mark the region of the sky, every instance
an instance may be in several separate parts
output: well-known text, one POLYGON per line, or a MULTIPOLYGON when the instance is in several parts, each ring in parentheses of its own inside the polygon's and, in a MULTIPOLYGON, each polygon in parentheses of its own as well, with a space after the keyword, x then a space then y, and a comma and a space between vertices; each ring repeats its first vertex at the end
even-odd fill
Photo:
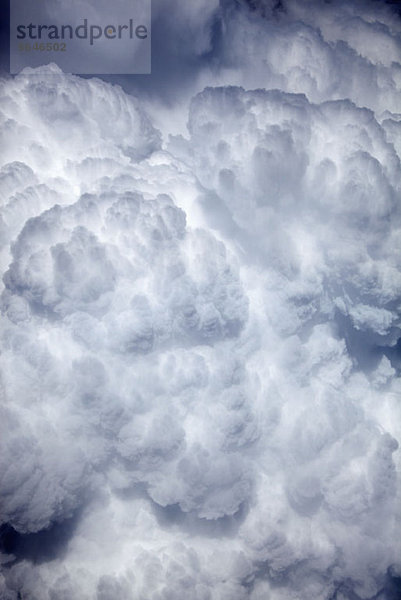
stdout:
POLYGON ((7 73, 7 9, 3 11, 1 53, 0 150, 0 396, 0 599, 15 600, 399 600, 401 592, 400 514, 401 368, 401 23, 398 3, 374 1, 254 0, 204 0, 183 4, 175 0, 152 1, 152 74, 81 76, 65 74, 54 64, 12 76, 7 73))

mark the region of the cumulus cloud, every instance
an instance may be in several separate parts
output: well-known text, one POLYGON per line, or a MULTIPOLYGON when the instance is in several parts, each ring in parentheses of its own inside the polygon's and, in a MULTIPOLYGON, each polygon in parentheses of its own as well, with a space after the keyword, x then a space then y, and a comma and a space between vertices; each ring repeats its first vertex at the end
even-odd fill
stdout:
POLYGON ((176 22, 187 24, 181 44, 199 58, 198 69, 177 104, 170 107, 171 123, 151 123, 158 104, 142 96, 138 99, 103 81, 64 75, 52 65, 2 81, 1 252, 1 412, 0 509, 2 533, 0 595, 8 600, 96 599, 297 600, 396 598, 400 575, 399 459, 400 421, 400 154, 396 100, 399 89, 399 24, 389 6, 376 3, 324 3, 288 2, 208 2, 184 10, 176 22), (184 107, 189 127, 184 135, 176 135, 177 112, 184 107))

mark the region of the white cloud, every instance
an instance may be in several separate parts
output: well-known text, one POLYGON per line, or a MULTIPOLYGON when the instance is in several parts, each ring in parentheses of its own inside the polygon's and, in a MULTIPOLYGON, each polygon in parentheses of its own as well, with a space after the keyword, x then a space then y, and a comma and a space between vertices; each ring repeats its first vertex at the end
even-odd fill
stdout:
MULTIPOLYGON (((6 142, 0 178, 4 196, 1 209, 3 291, 2 296, 2 445, 0 469, 4 565, 0 593, 6 600, 111 599, 277 600, 391 598, 388 572, 397 573, 399 518, 399 364, 395 358, 400 326, 400 158, 394 107, 397 90, 397 25, 390 22, 387 9, 371 4, 330 4, 308 11, 306 3, 286 2, 284 12, 265 2, 252 12, 244 3, 220 8, 225 29, 220 48, 218 73, 199 74, 210 85, 188 105, 188 135, 172 137, 166 145, 146 114, 147 104, 102 81, 65 76, 52 67, 3 81, 2 136, 6 142), (374 49, 366 42, 369 31, 375 36, 374 49)), ((189 8, 181 16, 191 31, 215 15, 215 3, 205 3, 200 11, 189 8)), ((211 48, 203 27, 194 46, 198 54, 211 48)))

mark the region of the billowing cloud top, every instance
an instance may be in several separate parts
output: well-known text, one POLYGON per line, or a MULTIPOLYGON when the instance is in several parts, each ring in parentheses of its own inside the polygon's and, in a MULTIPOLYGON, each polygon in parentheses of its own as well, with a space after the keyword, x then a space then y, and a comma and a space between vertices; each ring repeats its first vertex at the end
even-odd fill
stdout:
POLYGON ((311 10, 311 2, 205 3, 201 11, 188 7, 178 18, 194 33, 191 53, 204 57, 178 104, 170 108, 172 133, 185 105, 188 133, 168 136, 169 122, 159 131, 148 115, 157 113, 157 100, 137 99, 102 81, 64 75, 53 65, 2 81, 1 252, 2 273, 0 510, 2 538, 0 596, 6 600, 184 600, 347 600, 395 598, 400 576, 400 383, 401 213, 400 116, 395 105, 400 92, 400 27, 389 7, 375 3, 327 3, 311 10))

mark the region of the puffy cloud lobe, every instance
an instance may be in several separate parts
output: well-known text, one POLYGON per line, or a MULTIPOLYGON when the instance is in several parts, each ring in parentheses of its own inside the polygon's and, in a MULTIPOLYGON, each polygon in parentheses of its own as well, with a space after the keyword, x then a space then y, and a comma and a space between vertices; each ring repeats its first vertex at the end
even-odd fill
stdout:
MULTIPOLYGON (((45 367, 52 370, 54 359, 50 353, 53 334, 61 346, 59 359, 68 357, 65 378, 74 382, 71 401, 75 411, 90 412, 89 422, 101 417, 101 430, 106 436, 114 435, 114 441, 92 458, 96 461, 111 451, 116 452, 136 480, 154 481, 152 489, 167 487, 167 492, 159 492, 159 501, 165 504, 177 502, 178 498, 170 491, 171 483, 160 481, 160 465, 171 460, 185 444, 185 431, 178 423, 183 416, 171 406, 165 414, 159 414, 162 408, 151 411, 152 395, 145 376, 142 384, 144 397, 137 408, 123 405, 123 400, 109 389, 106 355, 117 357, 117 368, 122 379, 135 364, 136 357, 177 344, 211 344, 237 335, 247 319, 247 303, 233 267, 226 262, 224 246, 204 232, 185 232, 185 216, 167 196, 146 200, 138 195, 116 195, 111 193, 95 199, 85 196, 76 204, 63 208, 57 206, 28 221, 13 246, 13 261, 5 276, 4 307, 16 328, 4 332, 12 340, 22 338, 14 350, 21 359, 39 350, 37 342, 29 337, 29 333, 41 330, 46 340, 43 351, 45 367), (80 219, 83 213, 87 216, 86 228, 80 219), (215 247, 211 256, 205 250, 215 247), (97 229, 98 235, 87 229, 97 229), (195 250, 188 253, 188 245, 195 250), (30 318, 31 327, 25 325, 30 318)), ((221 476, 235 469, 225 486, 229 491, 231 483, 241 478, 241 469, 222 458, 221 476)), ((228 493, 216 513, 235 512, 242 499, 234 501, 228 493)), ((191 469, 182 458, 177 470, 177 478, 188 481, 191 469)), ((204 497, 214 493, 213 465, 201 469, 199 475, 204 489, 205 470, 211 472, 210 492, 203 492, 204 497)), ((49 389, 45 393, 58 396, 61 403, 67 390, 62 385, 59 392, 49 389)), ((57 518, 57 511, 51 512, 44 519, 45 525, 57 518)), ((154 394, 163 397, 163 385, 161 381, 154 394)), ((153 354, 148 366, 149 376, 155 367, 153 354)), ((202 506, 202 500, 189 504, 193 509, 202 506)), ((35 470, 32 462, 23 469, 30 473, 35 470)), ((27 397, 36 395, 31 388, 23 391, 27 397)), ((68 438, 77 427, 70 423, 68 438)), ((23 496, 20 484, 14 491, 23 496)), ((134 378, 128 385, 138 388, 134 378)), ((5 458, 15 453, 11 447, 5 458)), ((30 530, 38 530, 36 520, 30 530)), ((45 460, 45 473, 51 468, 45 460)))
MULTIPOLYGON (((356 3, 307 12, 305 3, 260 3, 222 4, 221 15, 227 28, 221 49, 221 80, 282 89, 249 91, 237 86, 209 87, 192 100, 187 138, 174 137, 162 151, 159 137, 139 102, 103 82, 63 76, 53 66, 4 82, 4 135, 9 142, 0 176, 5 198, 2 208, 2 389, 1 517, 12 542, 3 542, 0 593, 4 598, 168 599, 185 597, 198 600, 251 599, 392 598, 387 575, 397 574, 399 520, 398 516, 399 366, 396 343, 399 337, 399 151, 392 90, 386 88, 398 69, 390 60, 398 38, 384 9, 356 3), (367 31, 374 32, 389 54, 382 62, 365 41, 367 31), (263 42, 268 61, 248 67, 263 42), (69 533, 66 541, 57 548, 61 526, 69 533), (39 560, 38 545, 45 545, 45 560, 39 560), (341 69, 349 59, 350 77, 341 69)), ((181 18, 195 27, 200 17, 189 7, 181 18)), ((201 30, 196 52, 208 49, 210 38, 201 30)), ((209 2, 202 17, 208 21, 216 7, 209 2)))
POLYGON ((79 80, 63 75, 55 65, 37 69, 32 73, 28 68, 26 74, 6 83, 9 87, 5 96, 2 111, 2 122, 7 126, 3 128, 7 151, 5 159, 11 162, 15 153, 19 159, 23 156, 31 159, 36 167, 44 166, 45 161, 51 174, 58 173, 56 168, 64 160, 72 157, 79 158, 75 153, 81 147, 82 158, 87 158, 96 152, 95 156, 127 156, 137 160, 147 156, 160 145, 159 135, 135 99, 126 95, 117 87, 111 88, 99 79, 90 79, 84 89, 79 80), (12 136, 19 132, 23 133, 28 144, 23 154, 12 142, 12 136), (115 122, 114 128, 109 127, 109 122, 115 122), (85 142, 89 142, 89 148, 85 142))
POLYGON ((185 216, 182 210, 176 208, 168 196, 162 195, 156 200, 145 200, 138 195, 127 194, 117 198, 110 193, 98 198, 85 196, 74 205, 63 209, 57 206, 28 221, 11 250, 14 258, 4 278, 7 292, 25 298, 34 312, 51 311, 54 315, 65 316, 76 312, 102 316, 112 304, 119 307, 116 316, 117 321, 110 324, 110 338, 120 336, 128 338, 118 346, 123 353, 143 343, 151 348, 155 334, 164 340, 174 335, 194 338, 199 341, 212 340, 237 334, 246 319, 247 303, 237 279, 235 268, 227 264, 224 246, 202 231, 185 234, 185 216), (205 253, 205 246, 214 248, 210 256, 205 253), (85 212, 86 227, 80 219, 85 212), (98 236, 87 228, 96 228, 98 236), (144 290, 153 298, 147 299, 144 290))
POLYGON ((75 78, 63 75, 54 64, 47 68, 36 70, 34 75, 28 68, 27 74, 2 82, 1 141, 3 147, 1 172, 0 176, 3 198, 0 218, 1 244, 1 269, 5 270, 9 261, 9 245, 26 221, 57 204, 69 204, 83 192, 91 174, 97 178, 105 174, 104 167, 109 174, 119 165, 133 164, 149 155, 160 147, 160 136, 135 98, 126 95, 119 87, 111 87, 98 79, 90 79, 85 87, 75 78), (114 127, 107 126, 113 122, 114 127))
POLYGON ((224 33, 221 37, 217 59, 221 68, 213 84, 232 84, 243 85, 249 88, 274 88, 293 93, 305 93, 314 103, 334 99, 349 98, 360 106, 366 106, 378 112, 389 110, 396 113, 400 88, 399 65, 399 20, 393 9, 384 3, 355 1, 351 3, 339 2, 313 6, 310 2, 302 0, 284 0, 278 3, 267 0, 249 1, 223 4, 222 25, 224 33))
POLYGON ((400 162, 398 156, 371 112, 345 101, 327 102, 317 107, 309 103, 305 97, 267 91, 247 92, 240 88, 207 89, 193 100, 189 121, 190 142, 177 138, 171 144, 179 152, 189 149, 194 168, 206 189, 205 195, 217 194, 214 214, 209 202, 204 202, 212 226, 221 228, 218 211, 224 208, 232 217, 234 225, 225 231, 259 261, 269 259, 268 264, 278 263, 290 281, 286 286, 290 312, 294 312, 295 324, 305 324, 305 317, 317 319, 320 312, 338 310, 349 318, 356 330, 374 332, 373 343, 392 344, 398 339, 399 320, 397 299, 400 293, 398 254, 391 251, 389 240, 398 238, 400 162), (335 120, 336 128, 329 127, 335 120))

